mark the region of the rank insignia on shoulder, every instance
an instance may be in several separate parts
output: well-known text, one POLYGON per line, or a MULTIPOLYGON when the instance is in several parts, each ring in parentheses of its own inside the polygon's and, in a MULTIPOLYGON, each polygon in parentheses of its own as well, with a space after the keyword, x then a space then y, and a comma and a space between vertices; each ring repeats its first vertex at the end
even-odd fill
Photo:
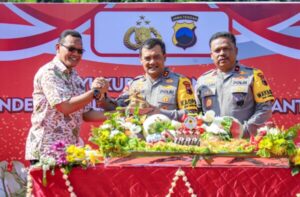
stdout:
POLYGON ((166 77, 169 75, 169 71, 164 71, 163 76, 166 77))
POLYGON ((240 66, 236 65, 234 70, 237 72, 240 71, 240 66))

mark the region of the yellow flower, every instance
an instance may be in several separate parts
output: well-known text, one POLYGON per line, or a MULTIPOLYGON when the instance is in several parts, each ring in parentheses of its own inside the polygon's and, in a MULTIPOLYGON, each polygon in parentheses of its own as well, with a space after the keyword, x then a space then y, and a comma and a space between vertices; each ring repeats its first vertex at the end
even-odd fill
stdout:
POLYGON ((272 141, 268 138, 266 138, 266 137, 262 139, 259 144, 259 149, 271 149, 273 145, 272 141))
POLYGON ((88 159, 92 165, 94 165, 98 162, 99 154, 95 151, 88 151, 87 155, 88 153, 88 159))
POLYGON ((76 161, 75 160, 73 156, 71 155, 67 155, 66 158, 69 163, 76 161))
POLYGON ((77 148, 74 153, 77 160, 81 160, 85 159, 85 152, 83 148, 77 148))
POLYGON ((286 151, 286 147, 285 146, 275 145, 274 145, 271 150, 272 153, 278 156, 280 156, 285 155, 286 151))
POLYGON ((76 147, 75 145, 70 145, 69 147, 68 145, 66 152, 69 153, 73 153, 75 151, 76 147))
POLYGON ((94 154, 90 154, 89 157, 89 159, 92 165, 95 165, 96 161, 96 158, 94 154))
POLYGON ((294 160, 294 164, 296 165, 300 165, 300 148, 298 148, 296 154, 293 159, 294 160))
POLYGON ((83 164, 81 165, 86 165, 87 163, 86 159, 85 161, 84 159, 81 163, 83 164))
POLYGON ((286 152, 286 140, 282 138, 280 139, 278 139, 274 141, 274 144, 271 150, 272 153, 279 156, 282 155, 284 155, 286 152))
POLYGON ((72 162, 76 161, 80 161, 84 159, 85 159, 85 152, 84 148, 78 147, 77 147, 74 145, 70 145, 67 149, 66 151, 67 155, 67 161, 72 162))

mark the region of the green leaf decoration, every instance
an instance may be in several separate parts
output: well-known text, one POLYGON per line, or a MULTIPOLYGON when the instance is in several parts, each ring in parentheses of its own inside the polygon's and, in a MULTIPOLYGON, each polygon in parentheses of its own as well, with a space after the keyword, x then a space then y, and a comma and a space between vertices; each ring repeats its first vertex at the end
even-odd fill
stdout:
POLYGON ((193 168, 196 167, 198 160, 199 162, 200 156, 201 155, 195 155, 192 160, 192 166, 193 168))
POLYGON ((297 175, 300 171, 300 169, 297 165, 296 167, 293 167, 291 171, 291 175, 293 176, 297 175))

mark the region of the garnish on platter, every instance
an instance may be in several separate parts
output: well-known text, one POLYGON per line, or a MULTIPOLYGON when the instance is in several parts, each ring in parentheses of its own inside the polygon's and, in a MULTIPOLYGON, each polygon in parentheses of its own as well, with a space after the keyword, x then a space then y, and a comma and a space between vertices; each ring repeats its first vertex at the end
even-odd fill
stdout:
POLYGON ((194 155, 205 157, 215 155, 219 156, 224 155, 239 156, 246 157, 248 153, 252 157, 256 155, 259 157, 289 157, 300 166, 300 151, 297 151, 293 141, 300 127, 299 125, 296 129, 290 129, 286 130, 277 128, 261 128, 256 136, 253 136, 249 139, 242 139, 243 131, 242 125, 234 117, 216 117, 214 111, 209 111, 203 115, 186 115, 180 122, 172 120, 161 114, 157 114, 148 116, 140 114, 137 106, 132 113, 116 112, 106 114, 108 118, 101 126, 92 130, 91 141, 99 146, 100 152, 106 157, 120 157, 134 155, 138 157, 143 156, 161 156, 181 154, 194 155))
POLYGON ((218 117, 215 116, 215 112, 210 110, 211 111, 207 111, 203 117, 199 117, 203 120, 205 124, 202 125, 202 127, 205 131, 204 135, 203 136, 204 139, 214 140, 218 141, 219 140, 231 140, 229 139, 234 138, 238 139, 242 137, 243 133, 243 128, 240 122, 236 119, 228 116, 218 117))

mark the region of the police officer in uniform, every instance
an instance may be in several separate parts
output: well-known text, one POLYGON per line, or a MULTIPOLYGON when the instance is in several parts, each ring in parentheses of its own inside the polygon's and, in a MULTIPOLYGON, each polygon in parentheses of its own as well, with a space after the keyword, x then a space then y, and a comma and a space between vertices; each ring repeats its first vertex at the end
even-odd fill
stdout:
POLYGON ((236 59, 238 50, 236 46, 236 40, 234 35, 228 32, 218 32, 213 35, 210 40, 211 57, 216 67, 216 68, 205 73, 198 78, 195 89, 196 95, 196 99, 198 110, 204 113, 209 110, 214 110, 217 116, 232 116, 239 120, 243 125, 243 136, 248 137, 252 134, 256 135, 257 128, 263 125, 272 116, 272 106, 274 99, 272 92, 266 80, 265 79, 262 71, 254 68, 250 68, 239 64, 236 59))
POLYGON ((127 106, 132 100, 133 95, 137 99, 143 100, 147 105, 144 107, 150 108, 149 114, 163 114, 172 119, 180 120, 184 114, 197 112, 197 108, 191 83, 189 79, 179 74, 172 72, 167 68, 164 65, 166 58, 166 53, 165 44, 159 39, 155 38, 151 38, 145 41, 140 49, 140 60, 146 75, 138 76, 125 88, 123 92, 116 100, 117 104, 120 106, 127 106))

